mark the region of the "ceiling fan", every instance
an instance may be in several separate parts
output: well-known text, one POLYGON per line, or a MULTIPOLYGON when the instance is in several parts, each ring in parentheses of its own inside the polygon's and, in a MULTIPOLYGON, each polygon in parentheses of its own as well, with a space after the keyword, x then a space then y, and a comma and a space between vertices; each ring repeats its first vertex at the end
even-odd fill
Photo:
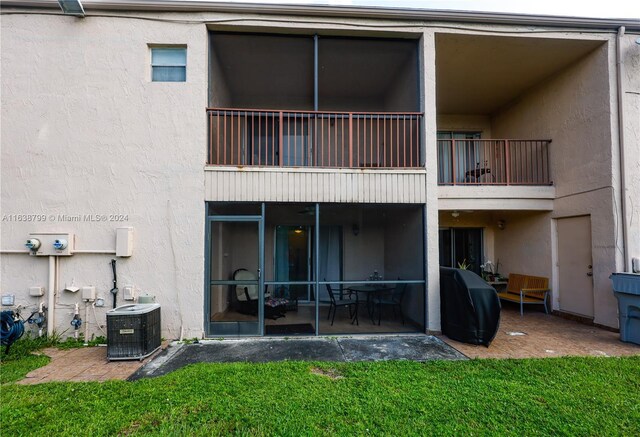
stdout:
POLYGON ((298 211, 298 214, 303 215, 314 215, 315 213, 315 207, 314 205, 311 205, 304 207, 302 210, 298 211))

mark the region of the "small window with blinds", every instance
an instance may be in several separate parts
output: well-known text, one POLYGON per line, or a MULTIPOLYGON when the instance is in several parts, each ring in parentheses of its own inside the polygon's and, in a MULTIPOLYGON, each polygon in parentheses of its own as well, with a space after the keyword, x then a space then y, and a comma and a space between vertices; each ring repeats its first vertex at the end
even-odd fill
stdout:
POLYGON ((153 47, 151 50, 151 80, 154 82, 186 82, 186 71, 187 51, 186 47, 153 47))

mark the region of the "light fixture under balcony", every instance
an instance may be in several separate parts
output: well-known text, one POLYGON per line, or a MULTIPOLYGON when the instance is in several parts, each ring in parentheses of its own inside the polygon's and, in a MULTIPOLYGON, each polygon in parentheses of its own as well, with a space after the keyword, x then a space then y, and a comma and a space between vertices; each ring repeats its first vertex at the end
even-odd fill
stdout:
POLYGON ((65 15, 70 15, 80 17, 85 17, 85 12, 80 0, 58 0, 58 2, 65 15))

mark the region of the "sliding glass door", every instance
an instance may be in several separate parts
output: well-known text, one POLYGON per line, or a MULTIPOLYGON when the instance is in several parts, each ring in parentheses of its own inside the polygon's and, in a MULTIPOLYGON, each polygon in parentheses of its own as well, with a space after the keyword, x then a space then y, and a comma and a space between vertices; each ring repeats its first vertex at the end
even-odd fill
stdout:
MULTIPOLYGON (((277 282, 303 282, 312 280, 311 269, 311 228, 308 226, 295 226, 277 225, 275 233, 275 277, 277 282)), ((280 286, 277 294, 282 297, 296 299, 299 301, 308 302, 312 300, 311 291, 311 286, 307 284, 293 284, 280 286)))
POLYGON ((481 273, 481 264, 483 263, 482 232, 482 228, 450 228, 439 230, 440 266, 457 268, 464 264, 468 266, 468 269, 480 275, 481 273))

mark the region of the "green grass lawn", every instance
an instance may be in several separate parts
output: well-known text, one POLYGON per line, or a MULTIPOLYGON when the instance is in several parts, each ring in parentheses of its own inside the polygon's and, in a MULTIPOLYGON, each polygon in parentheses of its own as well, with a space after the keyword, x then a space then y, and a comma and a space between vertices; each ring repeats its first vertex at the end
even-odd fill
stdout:
POLYGON ((124 434, 211 435, 233 433, 253 435, 329 435, 378 434, 397 435, 543 434, 586 435, 640 435, 640 356, 626 358, 567 358, 524 360, 477 360, 462 362, 437 362, 323 363, 285 362, 262 364, 201 364, 190 366, 163 377, 135 382, 79 383, 52 383, 23 387, 12 382, 34 366, 45 364, 46 357, 5 360, 1 368, 3 384, 0 395, 0 427, 3 435, 47 434, 52 435, 103 435, 124 434))

